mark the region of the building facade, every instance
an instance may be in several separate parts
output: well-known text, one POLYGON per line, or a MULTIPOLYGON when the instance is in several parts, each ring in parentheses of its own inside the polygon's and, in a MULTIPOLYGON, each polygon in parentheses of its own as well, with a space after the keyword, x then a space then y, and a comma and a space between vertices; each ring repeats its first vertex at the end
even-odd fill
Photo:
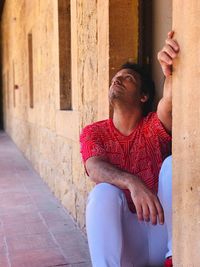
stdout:
POLYGON ((110 78, 120 65, 126 60, 137 61, 138 53, 138 0, 125 0, 123 6, 120 1, 91 1, 79 0, 75 1, 65 0, 36 0, 32 1, 24 0, 5 0, 1 23, 2 37, 2 58, 4 117, 4 126, 5 130, 37 171, 66 208, 79 224, 80 228, 84 228, 84 221, 85 205, 88 192, 93 186, 86 175, 80 158, 79 135, 80 131, 86 124, 109 117, 108 91, 110 78))
MULTIPOLYGON (((79 143, 79 135, 81 130, 86 124, 112 116, 107 97, 110 79, 122 63, 129 61, 149 63, 153 62, 152 73, 154 77, 159 76, 156 82, 161 87, 162 81, 156 61, 157 50, 162 46, 166 33, 171 27, 171 17, 176 37, 181 47, 180 56, 175 62, 173 78, 173 234, 174 266, 181 267, 200 266, 199 252, 200 248, 200 176, 200 152, 199 127, 200 115, 199 104, 200 100, 199 87, 199 25, 200 5, 198 0, 186 1, 171 0, 164 1, 156 0, 152 1, 140 0, 40 0, 5 0, 1 18, 1 51, 2 65, 4 129, 16 144, 50 188, 78 223, 83 230, 85 226, 85 206, 87 195, 93 185, 86 175, 81 161, 79 143), (143 12, 143 7, 147 9, 150 2, 154 2, 153 13, 149 18, 148 12, 143 12), (148 23, 153 24, 153 32, 149 32, 148 23), (151 58, 148 49, 152 44, 153 39, 153 45, 151 58)), ((161 90, 157 95, 161 97, 161 90)))

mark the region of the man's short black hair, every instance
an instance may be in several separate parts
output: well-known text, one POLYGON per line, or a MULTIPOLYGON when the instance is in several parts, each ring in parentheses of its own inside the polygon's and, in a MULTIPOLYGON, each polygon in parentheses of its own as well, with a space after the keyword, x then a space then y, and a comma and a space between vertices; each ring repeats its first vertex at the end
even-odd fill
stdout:
POLYGON ((141 93, 148 96, 148 98, 147 102, 144 103, 143 110, 143 115, 145 116, 150 112, 153 110, 153 105, 155 94, 155 87, 154 83, 149 75, 146 70, 144 66, 137 64, 128 62, 124 64, 123 64, 120 69, 130 69, 134 71, 139 74, 141 81, 141 93))

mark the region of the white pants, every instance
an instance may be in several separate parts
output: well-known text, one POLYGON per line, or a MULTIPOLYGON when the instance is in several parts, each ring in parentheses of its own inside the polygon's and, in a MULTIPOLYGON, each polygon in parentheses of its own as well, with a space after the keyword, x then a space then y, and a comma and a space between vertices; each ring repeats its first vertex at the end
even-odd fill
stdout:
POLYGON ((103 183, 96 185, 89 195, 86 212, 86 224, 90 253, 93 267, 153 267, 162 266, 166 257, 171 255, 171 245, 172 229, 171 216, 172 212, 171 208, 172 202, 171 200, 172 160, 170 155, 163 163, 159 177, 159 185, 158 196, 164 209, 165 219, 165 224, 153 226, 150 222, 139 222, 136 215, 129 211, 126 199, 124 193, 119 188, 107 183, 103 183))

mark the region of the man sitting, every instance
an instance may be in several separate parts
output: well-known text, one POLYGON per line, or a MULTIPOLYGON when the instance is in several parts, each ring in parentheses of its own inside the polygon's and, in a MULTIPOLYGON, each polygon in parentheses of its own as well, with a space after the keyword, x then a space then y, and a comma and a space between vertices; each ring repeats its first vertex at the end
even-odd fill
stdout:
MULTIPOLYGON (((83 130, 80 137, 82 155, 86 170, 90 178, 97 184, 89 195, 86 213, 86 223, 89 246, 93 267, 133 267, 162 266, 166 257, 172 256, 171 246, 171 158, 167 158, 160 173, 160 169, 163 161, 171 152, 172 103, 171 82, 171 70, 173 59, 177 56, 179 49, 177 42, 173 39, 173 32, 169 32, 165 45, 158 55, 158 59, 161 65, 163 72, 166 77, 163 96, 158 105, 157 112, 150 112, 154 94, 154 88, 153 83, 141 66, 128 63, 122 66, 112 80, 109 92, 109 99, 114 111, 112 119, 97 122, 87 126, 83 130)), ((172 266, 172 262, 167 260, 168 264, 172 266)))

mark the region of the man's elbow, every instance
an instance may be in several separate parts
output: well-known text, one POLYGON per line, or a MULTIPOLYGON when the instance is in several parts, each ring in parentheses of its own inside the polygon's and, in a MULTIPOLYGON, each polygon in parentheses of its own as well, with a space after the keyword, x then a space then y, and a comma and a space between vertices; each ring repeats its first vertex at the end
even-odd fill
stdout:
POLYGON ((96 184, 97 180, 97 163, 96 159, 92 157, 93 158, 89 158, 86 162, 85 166, 89 177, 90 177, 91 181, 95 182, 96 184))
POLYGON ((164 99, 161 99, 158 105, 157 112, 158 117, 161 122, 167 131, 170 133, 172 129, 172 105, 171 101, 163 98, 164 99))

